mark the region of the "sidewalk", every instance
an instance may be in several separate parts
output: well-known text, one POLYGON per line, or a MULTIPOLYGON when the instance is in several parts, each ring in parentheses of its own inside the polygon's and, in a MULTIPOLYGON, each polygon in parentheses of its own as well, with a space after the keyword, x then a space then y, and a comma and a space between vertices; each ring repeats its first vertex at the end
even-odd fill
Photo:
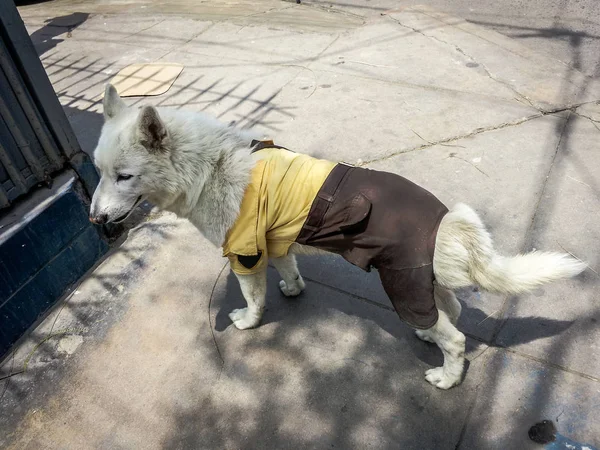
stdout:
POLYGON ((468 335, 468 371, 463 385, 443 392, 424 381, 424 371, 443 362, 439 349, 420 341, 395 315, 374 274, 365 274, 335 257, 300 261, 308 288, 300 298, 291 301, 278 294, 276 272, 270 268, 267 310, 261 327, 241 332, 232 326, 226 314, 244 303, 238 286, 220 254, 190 224, 169 214, 152 213, 131 230, 126 240, 62 302, 0 366, 0 447, 12 449, 278 449, 282 448, 401 449, 541 449, 526 436, 529 428, 540 420, 553 419, 562 437, 600 448, 600 308, 599 304, 600 192, 600 82, 494 32, 422 7, 367 16, 281 1, 199 3, 185 0, 170 3, 57 0, 19 8, 84 150, 92 152, 102 123, 100 98, 105 82, 130 63, 161 61, 185 64, 172 90, 161 96, 143 99, 144 103, 204 111, 243 126, 254 126, 284 146, 313 155, 396 172, 426 187, 448 205, 464 201, 479 211, 493 233, 500 252, 515 253, 536 248, 571 252, 592 266, 579 278, 538 289, 534 294, 508 298, 467 289, 459 293, 464 312, 458 327, 468 335))

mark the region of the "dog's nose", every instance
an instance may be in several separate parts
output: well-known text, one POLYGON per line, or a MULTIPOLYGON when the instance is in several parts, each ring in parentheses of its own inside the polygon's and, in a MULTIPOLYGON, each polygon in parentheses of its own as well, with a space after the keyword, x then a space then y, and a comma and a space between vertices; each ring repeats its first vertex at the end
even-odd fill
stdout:
POLYGON ((95 224, 104 224, 106 223, 108 219, 108 215, 106 214, 99 214, 94 216, 90 215, 89 219, 90 221, 91 222, 95 224))

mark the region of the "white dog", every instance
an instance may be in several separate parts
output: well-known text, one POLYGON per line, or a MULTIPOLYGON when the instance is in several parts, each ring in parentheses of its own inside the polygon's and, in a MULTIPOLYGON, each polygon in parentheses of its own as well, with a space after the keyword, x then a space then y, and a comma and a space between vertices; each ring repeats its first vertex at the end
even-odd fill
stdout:
MULTIPOLYGON (((222 246, 236 221, 257 160, 251 153, 250 142, 254 135, 222 124, 199 113, 160 109, 148 106, 137 109, 127 107, 112 86, 108 84, 104 99, 104 124, 94 156, 101 178, 91 205, 90 220, 99 224, 123 221, 141 201, 147 199, 159 207, 188 219, 217 247, 222 246)), ((444 215, 437 232, 433 262, 435 305, 439 313, 436 323, 428 329, 417 330, 417 337, 438 344, 444 355, 444 366, 426 371, 426 380, 438 388, 447 389, 460 383, 464 364, 465 337, 455 326, 462 307, 451 290, 475 284, 488 291, 509 294, 516 294, 529 291, 544 283, 577 275, 585 269, 585 264, 564 254, 535 252, 514 257, 504 257, 496 254, 489 235, 476 213, 467 206, 459 204, 444 215)), ((236 274, 248 307, 231 312, 230 317, 237 328, 245 329, 258 326, 264 309, 266 286, 266 268, 264 264, 258 273, 236 274)), ((285 296, 296 296, 306 287, 298 271, 294 254, 314 254, 323 252, 319 248, 292 243, 286 253, 270 259, 282 278, 280 288, 285 296)))

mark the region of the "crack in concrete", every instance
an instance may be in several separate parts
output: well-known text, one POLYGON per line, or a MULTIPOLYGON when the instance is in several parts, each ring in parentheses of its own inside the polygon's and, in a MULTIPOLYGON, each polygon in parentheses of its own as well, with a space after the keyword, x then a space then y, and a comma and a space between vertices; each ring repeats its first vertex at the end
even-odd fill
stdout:
POLYGON ((549 169, 547 173, 539 196, 534 209, 534 213, 531 220, 530 224, 525 234, 525 241, 529 238, 533 228, 539 209, 541 203, 545 192, 547 187, 549 178, 552 171, 563 140, 563 138, 569 122, 571 114, 571 112, 569 109, 569 113, 565 119, 552 159, 549 169))
POLYGON ((378 158, 374 158, 370 160, 364 161, 359 165, 363 166, 369 164, 386 160, 399 155, 432 147, 438 145, 443 145, 455 141, 475 136, 487 132, 520 125, 531 120, 561 111, 554 111, 551 113, 544 113, 540 112, 515 121, 502 123, 498 125, 478 128, 471 132, 465 134, 442 139, 415 147, 391 153, 387 155, 378 158))
POLYGON ((457 450, 459 449, 466 435, 467 428, 470 422, 472 414, 476 404, 478 396, 478 392, 480 387, 483 383, 485 379, 483 375, 484 371, 481 372, 479 382, 476 386, 474 390, 473 400, 471 402, 468 409, 464 420, 456 443, 454 449, 457 450))
MULTIPOLYGON (((485 176, 489 178, 489 175, 481 169, 471 162, 466 159, 463 158, 456 155, 456 153, 452 153, 446 158, 454 158, 462 161, 472 166, 473 167, 478 171, 485 176)), ((439 145, 443 145, 445 144, 441 144, 439 145)))
POLYGON ((529 360, 534 361, 571 374, 576 375, 594 382, 600 382, 600 378, 592 376, 582 372, 574 370, 562 365, 554 363, 550 361, 527 354, 507 347, 498 345, 497 347, 503 350, 514 354, 529 360))
MULTIPOLYGON (((290 9, 295 7, 297 5, 293 5, 282 8, 276 7, 272 7, 265 10, 245 15, 232 17, 233 18, 221 20, 220 22, 230 22, 235 24, 235 20, 241 20, 253 17, 261 16, 262 15, 267 14, 273 11, 282 11, 290 9)), ((249 24, 244 24, 238 32, 242 29, 247 27, 249 24)))
MULTIPOLYGON (((176 50, 179 49, 203 34, 214 27, 215 27, 217 22, 211 22, 207 27, 195 34, 184 42, 180 44, 175 44, 171 47, 161 56, 157 60, 157 61, 161 60, 176 50)), ((184 51, 183 51, 179 50, 184 53, 189 53, 184 51)))
MULTIPOLYGON (((445 25, 454 28, 474 37, 482 40, 492 45, 517 56, 524 59, 529 59, 531 54, 535 54, 536 53, 531 51, 526 55, 522 54, 502 45, 479 34, 474 33, 461 27, 456 24, 449 23, 439 18, 427 13, 426 11, 418 10, 419 13, 445 25)), ((589 75, 580 71, 567 62, 542 54, 542 55, 551 59, 556 63, 560 64, 569 70, 569 75, 566 79, 561 78, 569 84, 573 85, 575 88, 580 89, 580 87, 573 79, 573 74, 577 73, 582 77, 587 80, 586 84, 596 79, 593 75, 589 75)), ((512 90, 512 86, 504 84, 512 90)), ((500 80, 495 80, 501 83, 505 83, 500 80)), ((527 99, 524 95, 523 98, 527 99)), ((514 92, 518 92, 515 89, 514 92)), ((431 37, 435 39, 432 35, 431 37)), ((486 67, 482 64, 484 68, 486 67)))
POLYGON ((338 14, 360 20, 362 22, 360 26, 363 26, 366 22, 365 17, 355 13, 348 11, 331 7, 331 8, 317 4, 311 3, 301 3, 299 7, 306 7, 311 8, 329 13, 338 14))
POLYGON ((163 19, 159 21, 154 23, 151 25, 133 33, 125 36, 124 35, 123 40, 140 34, 164 22, 167 19, 163 19))
MULTIPOLYGON (((489 39, 484 36, 475 33, 462 27, 457 24, 450 23, 438 17, 432 15, 423 10, 416 10, 421 14, 452 28, 459 30, 469 35, 482 40, 488 43, 520 58, 528 58, 528 56, 520 53, 510 48, 502 46, 499 43, 489 39)), ((570 64, 566 62, 551 56, 545 53, 541 53, 541 55, 546 57, 570 70, 574 69, 570 64)), ((591 80, 595 77, 586 74, 576 69, 583 77, 591 80)), ((532 53, 538 53, 531 50, 528 51, 532 53)), ((503 36, 504 38, 508 38, 508 36, 503 36)), ((468 21, 464 21, 461 23, 465 23, 468 21)))
MULTIPOLYGON (((488 132, 520 125, 529 121, 542 117, 556 114, 567 111, 572 114, 575 109, 585 103, 582 103, 571 106, 558 108, 547 111, 541 111, 535 114, 514 121, 501 123, 502 124, 485 127, 480 127, 468 133, 441 139, 432 142, 430 141, 426 144, 391 153, 384 156, 361 162, 360 166, 361 166, 386 160, 394 157, 403 154, 432 147, 438 145, 442 145, 455 141, 471 137, 488 132)), ((452 146, 459 147, 458 145, 454 145, 452 146)))
POLYGON ((575 111, 573 111, 574 114, 583 118, 587 119, 592 122, 592 124, 596 126, 597 129, 599 127, 595 124, 600 124, 600 120, 597 120, 591 117, 579 112, 575 111))
MULTIPOLYGON (((542 111, 536 107, 528 97, 521 93, 509 83, 503 80, 492 74, 492 73, 486 65, 479 61, 478 61, 459 47, 449 43, 445 43, 455 47, 456 51, 462 54, 469 59, 474 63, 480 65, 490 79, 504 86, 516 95, 516 100, 529 106, 533 108, 542 111)), ((437 39, 441 42, 445 42, 444 41, 437 39)))
POLYGON ((467 58, 469 60, 483 69, 491 80, 504 86, 516 95, 516 100, 529 106, 537 110, 539 110, 526 96, 522 94, 509 83, 493 75, 486 65, 479 61, 478 61, 458 46, 449 42, 443 40, 435 36, 429 35, 420 30, 402 23, 397 19, 390 16, 386 16, 399 25, 425 37, 434 40, 450 47, 467 58))
MULTIPOLYGON (((565 119, 554 153, 550 166, 544 180, 542 188, 538 197, 530 223, 524 238, 525 241, 524 248, 530 237, 537 215, 551 174, 566 130, 570 119, 570 113, 565 119)), ((515 296, 507 296, 502 303, 500 310, 499 322, 492 334, 490 342, 494 345, 498 345, 496 340, 502 330, 508 321, 506 314, 510 305, 511 300, 515 296)))

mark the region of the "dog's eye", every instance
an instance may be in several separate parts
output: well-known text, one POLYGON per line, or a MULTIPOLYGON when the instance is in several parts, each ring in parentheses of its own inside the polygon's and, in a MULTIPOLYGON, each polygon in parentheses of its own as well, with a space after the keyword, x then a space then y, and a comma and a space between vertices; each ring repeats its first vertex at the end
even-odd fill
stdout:
POLYGON ((117 177, 117 182, 128 180, 132 178, 133 176, 134 175, 126 174, 118 174, 117 177))

